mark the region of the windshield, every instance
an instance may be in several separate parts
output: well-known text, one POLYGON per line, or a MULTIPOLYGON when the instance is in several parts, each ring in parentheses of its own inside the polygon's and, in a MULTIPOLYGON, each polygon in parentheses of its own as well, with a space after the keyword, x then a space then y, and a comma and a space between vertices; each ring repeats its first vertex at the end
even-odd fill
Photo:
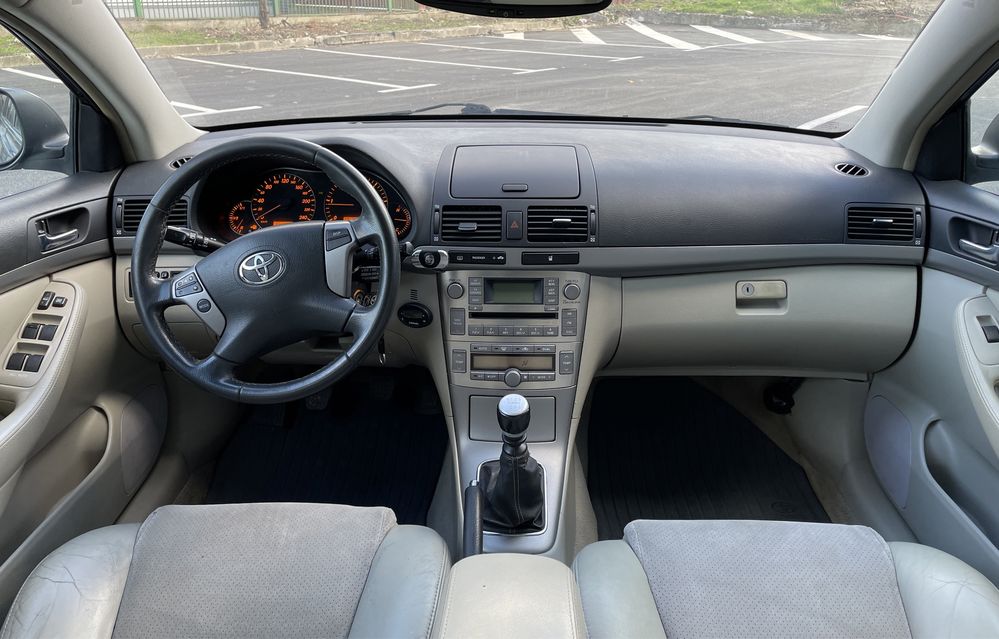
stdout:
POLYGON ((636 0, 616 3, 599 14, 572 18, 518 21, 463 15, 423 8, 412 0, 105 0, 177 111, 194 126, 220 126, 238 123, 387 114, 503 116, 522 113, 637 118, 743 120, 816 131, 845 131, 861 117, 939 0, 636 0))

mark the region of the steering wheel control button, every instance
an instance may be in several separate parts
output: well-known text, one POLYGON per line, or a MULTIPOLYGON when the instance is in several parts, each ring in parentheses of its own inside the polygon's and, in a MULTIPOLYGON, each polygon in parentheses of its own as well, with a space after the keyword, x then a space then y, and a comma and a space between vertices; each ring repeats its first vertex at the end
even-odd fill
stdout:
POLYGON ((203 288, 195 273, 193 272, 177 280, 174 284, 174 293, 175 297, 182 297, 202 292, 203 288))
POLYGON ((38 339, 38 335, 41 328, 41 325, 37 323, 29 323, 24 326, 21 335, 21 339, 32 339, 30 340, 38 339))
POLYGON ((351 243, 352 239, 350 232, 347 228, 327 228, 325 231, 325 251, 331 251, 351 243))
POLYGON ((458 282, 451 282, 447 287, 447 293, 450 298, 456 300, 461 298, 464 294, 464 287, 458 282))
POLYGON ((25 360, 23 370, 26 372, 39 372, 43 359, 43 355, 39 354, 29 354, 25 360))
POLYGON ((253 286, 261 286, 269 284, 280 278, 286 270, 284 258, 277 251, 265 250, 253 253, 242 260, 239 265, 238 270, 239 278, 246 284, 253 286))
POLYGON ((203 298, 197 301, 196 306, 197 310, 202 313, 208 313, 212 308, 212 303, 207 299, 203 298))
POLYGON ((460 349, 455 349, 451 351, 452 359, 452 372, 457 373, 463 373, 467 372, 467 351, 460 349))
POLYGON ((37 306, 37 310, 47 310, 51 305, 55 295, 52 291, 47 291, 43 293, 43 294, 37 306))
POLYGON ((53 324, 49 324, 47 325, 42 325, 38 335, 38 339, 46 341, 51 341, 54 339, 58 326, 53 324))
POLYGON ((575 300, 579 298, 581 294, 581 290, 578 284, 572 283, 567 283, 563 289, 563 294, 566 299, 571 300, 575 300))
POLYGON ((512 368, 504 372, 503 380, 506 385, 510 387, 518 387, 523 380, 522 372, 517 369, 512 368))
POLYGON ((10 355, 5 367, 7 370, 18 371, 22 370, 27 354, 16 352, 10 355))
POLYGON ((449 324, 449 335, 465 335, 465 310, 462 308, 450 309, 449 324))

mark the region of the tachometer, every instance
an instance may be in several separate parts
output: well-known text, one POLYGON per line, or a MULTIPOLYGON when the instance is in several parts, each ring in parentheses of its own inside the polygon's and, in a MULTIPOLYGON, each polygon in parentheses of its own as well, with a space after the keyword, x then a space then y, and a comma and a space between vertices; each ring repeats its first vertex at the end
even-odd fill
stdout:
POLYGON ((302 221, 314 220, 316 213, 316 198, 312 188, 302 177, 291 173, 277 173, 266 178, 258 187, 252 201, 252 217, 260 228, 302 221))
POLYGON ((228 225, 232 232, 239 236, 257 230, 259 227, 253 217, 251 211, 251 204, 249 200, 239 202, 231 208, 227 216, 228 225))
POLYGON ((408 208, 400 202, 388 211, 392 217, 397 237, 403 237, 408 233, 412 225, 412 217, 408 208))

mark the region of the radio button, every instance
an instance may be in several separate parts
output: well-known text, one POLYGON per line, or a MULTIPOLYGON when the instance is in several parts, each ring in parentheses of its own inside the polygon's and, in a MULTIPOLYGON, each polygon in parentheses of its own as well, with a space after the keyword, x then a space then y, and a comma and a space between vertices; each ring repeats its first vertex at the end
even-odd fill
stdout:
POLYGON ((495 326, 484 326, 484 336, 499 336, 499 327, 495 326))
POLYGON ((528 327, 520 326, 514 326, 514 336, 522 337, 529 336, 529 332, 528 327))
POLYGON ((574 373, 574 351, 563 351, 559 353, 559 374, 566 375, 570 375, 574 373))
POLYGON ((458 282, 451 282, 447 287, 447 293, 450 298, 456 300, 461 298, 464 294, 464 287, 458 282))
POLYGON ((533 327, 529 327, 529 336, 533 337, 538 336, 544 336, 544 328, 539 326, 535 326, 533 327))
POLYGON ((556 352, 556 345, 537 345, 535 348, 535 352, 542 353, 550 353, 552 354, 556 352))
POLYGON ((559 328, 554 326, 545 326, 544 329, 543 335, 547 337, 552 336, 557 337, 559 334, 559 328))
POLYGON ((573 283, 567 283, 563 289, 563 294, 566 298, 570 300, 574 300, 578 299, 581 294, 581 289, 577 284, 573 283))
POLYGON ((499 328, 500 332, 500 336, 514 336, 514 330, 512 326, 501 326, 499 328))
POLYGON ((469 325, 468 328, 468 336, 483 336, 483 327, 480 325, 469 325))
POLYGON ((465 310, 462 308, 454 308, 450 309, 449 324, 449 331, 450 335, 465 335, 465 310))

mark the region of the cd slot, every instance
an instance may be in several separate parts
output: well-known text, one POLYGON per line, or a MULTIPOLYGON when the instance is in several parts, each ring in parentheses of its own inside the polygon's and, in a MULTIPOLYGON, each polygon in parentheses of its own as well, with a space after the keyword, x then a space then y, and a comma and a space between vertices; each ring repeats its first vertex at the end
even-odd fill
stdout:
POLYGON ((474 311, 468 314, 470 319, 497 319, 501 320, 518 319, 551 320, 556 320, 560 317, 557 312, 496 312, 474 311))

